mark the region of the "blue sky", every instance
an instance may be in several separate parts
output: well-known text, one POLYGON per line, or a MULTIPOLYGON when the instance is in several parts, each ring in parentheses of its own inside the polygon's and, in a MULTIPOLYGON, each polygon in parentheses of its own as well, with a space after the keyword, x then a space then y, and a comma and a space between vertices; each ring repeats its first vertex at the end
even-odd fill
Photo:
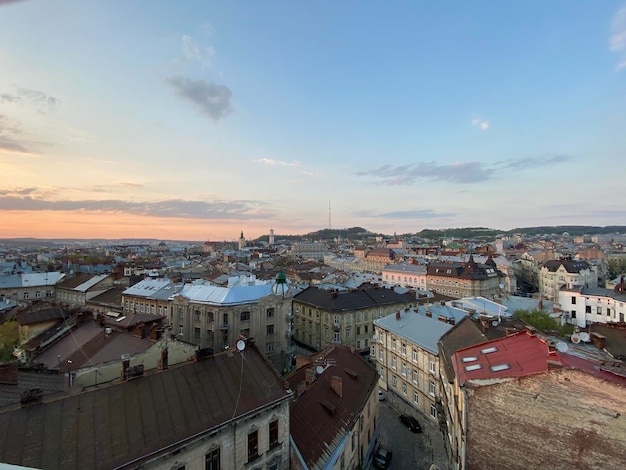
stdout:
POLYGON ((242 229, 248 239, 270 232, 295 235, 328 227, 330 202, 333 228, 358 226, 383 233, 413 233, 425 228, 484 226, 505 229, 523 226, 571 224, 626 224, 622 192, 626 175, 626 5, 625 1, 535 2, 310 1, 220 2, 0 0, 0 175, 0 212, 4 221, 0 236, 147 237, 210 240, 237 238, 242 229))

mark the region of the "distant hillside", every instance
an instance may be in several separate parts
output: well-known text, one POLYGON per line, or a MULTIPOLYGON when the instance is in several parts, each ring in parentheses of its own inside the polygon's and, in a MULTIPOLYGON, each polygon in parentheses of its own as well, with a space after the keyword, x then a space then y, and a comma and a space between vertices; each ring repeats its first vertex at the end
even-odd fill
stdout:
POLYGON ((550 234, 560 234, 567 232, 570 236, 591 235, 618 233, 626 233, 626 226, 604 226, 606 227, 596 226, 570 225, 565 225, 561 226, 544 226, 534 227, 518 228, 508 231, 507 234, 519 233, 531 235, 550 234))

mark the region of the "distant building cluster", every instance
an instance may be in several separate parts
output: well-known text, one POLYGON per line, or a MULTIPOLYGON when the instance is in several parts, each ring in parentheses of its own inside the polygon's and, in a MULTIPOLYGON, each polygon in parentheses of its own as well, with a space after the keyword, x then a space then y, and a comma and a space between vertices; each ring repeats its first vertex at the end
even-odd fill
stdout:
POLYGON ((235 242, 44 243, 26 246, 0 242, 0 428, 0 463, 30 468, 261 469, 373 468, 387 465, 390 454, 399 468, 403 457, 381 417, 381 399, 389 403, 389 412, 404 415, 394 426, 427 431, 428 445, 443 448, 442 455, 432 452, 429 463, 441 469, 537 468, 626 468, 626 291, 626 236, 571 236, 564 234, 502 236, 495 240, 438 240, 360 235, 357 239, 284 239, 273 230, 259 241, 246 240, 243 230, 235 242))

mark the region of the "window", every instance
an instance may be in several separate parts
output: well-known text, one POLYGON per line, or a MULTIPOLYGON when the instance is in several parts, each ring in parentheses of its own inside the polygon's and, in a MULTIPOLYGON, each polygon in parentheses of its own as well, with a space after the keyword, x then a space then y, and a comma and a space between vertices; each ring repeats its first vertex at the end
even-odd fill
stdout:
POLYGON ((339 332, 334 332, 333 337, 333 342, 338 343, 340 343, 340 336, 339 332))
POLYGON ((430 360, 429 367, 429 371, 433 374, 435 374, 435 362, 434 360, 430 360))
POLYGON ((384 368, 380 367, 382 368, 379 368, 379 375, 381 378, 384 377, 384 368))
POLYGON ((397 366, 397 361, 395 356, 393 357, 392 358, 392 369, 394 369, 395 370, 397 366))
POLYGON ((199 310, 195 310, 194 313, 194 321, 200 321, 200 312, 199 310))
POLYGON ((576 298, 577 297, 573 296, 571 298, 571 304, 576 304, 576 298))
POLYGON ((431 404, 430 407, 430 415, 432 418, 436 418, 437 416, 436 409, 435 405, 431 404))
POLYGON ((324 332, 324 337, 326 337, 326 339, 329 335, 329 328, 326 326, 325 325, 324 332))
POLYGON ((418 373, 416 369, 413 369, 412 372, 412 380, 416 385, 418 382, 418 373))
POLYGON ((273 335, 274 333, 274 325, 267 325, 266 327, 266 331, 267 335, 273 335))
POLYGON ((220 470, 220 448, 211 451, 205 455, 205 470, 220 470))
POLYGON ((179 326, 179 335, 182 336, 183 334, 183 326, 181 323, 179 326))
POLYGON ((368 331, 368 325, 365 325, 364 327, 364 331, 367 335, 368 331))
POLYGON ((597 314, 602 314, 602 307, 598 306, 597 309, 597 314))
POLYGON ((394 374, 392 377, 392 385, 393 387, 397 387, 397 378, 394 374))
POLYGON ((414 391, 413 394, 413 399, 414 403, 418 404, 418 396, 419 396, 417 391, 414 391))
POLYGON ((278 439, 279 439, 279 435, 278 420, 275 420, 269 423, 269 445, 270 449, 277 446, 279 444, 278 439))
POLYGON ((226 314, 223 314, 223 323, 224 325, 228 325, 229 321, 228 320, 228 314, 224 313, 226 314))
POLYGON ((416 349, 413 349, 412 354, 412 358, 414 362, 417 362, 418 358, 418 353, 416 349))
POLYGON ((394 338, 392 338, 391 343, 391 349, 394 350, 396 349, 396 339, 394 338))
POLYGON ((212 312, 208 312, 207 315, 207 321, 209 322, 213 322, 214 320, 214 313, 212 312))
POLYGON ((606 315, 609 316, 611 315, 611 309, 607 307, 607 311, 606 315))
POLYGON ((266 312, 267 319, 274 316, 275 309, 273 308, 268 308, 266 312))
POLYGON ((435 385, 434 381, 430 381, 429 384, 429 393, 434 396, 435 394, 435 385))
POLYGON ((407 367, 406 363, 403 362, 402 365, 402 375, 405 376, 407 375, 407 367))
POLYGON ((591 306, 589 305, 588 304, 585 308, 585 312, 587 313, 591 313, 591 306))
POLYGON ((351 328, 349 327, 347 327, 345 331, 345 335, 346 339, 350 338, 351 334, 351 328))
POLYGON ((35 294, 35 298, 41 298, 41 291, 36 291, 35 294))
POLYGON ((402 391, 404 395, 407 395, 407 384, 403 382, 402 385, 402 391))
POLYGON ((401 354, 404 356, 406 356, 406 345, 407 344, 403 343, 401 345, 401 354))
POLYGON ((339 320, 339 316, 338 315, 334 315, 334 325, 338 325, 340 324, 339 320))
POLYGON ((198 327, 194 327, 194 339, 199 340, 201 336, 201 329, 198 327))
POLYGON ((572 319, 576 319, 576 310, 572 310, 571 313, 571 317, 572 319))
POLYGON ((240 320, 241 322, 245 322, 250 320, 250 312, 248 311, 244 311, 246 312, 241 312, 240 316, 240 320))
POLYGON ((358 326, 356 328, 356 334, 359 335, 361 334, 361 328, 362 327, 358 326))
POLYGON ((24 292, 23 294, 23 298, 26 300, 29 299, 29 294, 28 292, 24 292))
POLYGON ((248 434, 248 445, 247 450, 248 462, 252 461, 258 457, 258 432, 256 430, 248 434))
POLYGON ((184 317, 184 309, 181 307, 179 307, 178 310, 178 317, 179 319, 183 319, 184 317))

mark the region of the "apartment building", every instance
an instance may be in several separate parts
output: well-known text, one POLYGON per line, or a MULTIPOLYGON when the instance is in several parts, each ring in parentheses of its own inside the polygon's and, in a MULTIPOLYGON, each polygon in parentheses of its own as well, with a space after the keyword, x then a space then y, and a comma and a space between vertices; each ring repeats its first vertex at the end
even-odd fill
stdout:
POLYGON ((113 287, 115 279, 113 275, 109 274, 96 274, 81 273, 66 278, 57 284, 56 289, 56 301, 72 308, 80 308, 85 307, 87 301, 113 287))
POLYGON ((360 352, 365 352, 369 350, 373 329, 373 321, 398 310, 413 306, 417 303, 415 295, 410 293, 399 293, 391 289, 379 287, 371 287, 340 291, 334 291, 310 287, 293 296, 293 307, 295 339, 300 342, 316 350, 324 349, 333 344, 342 344, 353 347, 360 352))
POLYGON ((587 261, 562 259, 560 260, 549 260, 542 264, 539 273, 539 293, 545 298, 555 302, 559 301, 559 290, 563 288, 571 289, 578 287, 598 287, 598 276, 595 266, 590 265, 587 261))
POLYGON ((423 290, 427 290, 427 269, 426 265, 415 264, 411 263, 401 263, 395 264, 386 265, 382 271, 382 278, 385 283, 423 290))
POLYGON ((563 311, 566 322, 584 328, 593 323, 624 323, 626 316, 626 292, 624 292, 623 283, 614 289, 609 289, 598 287, 582 287, 571 289, 563 289, 558 292, 558 302, 561 309, 563 311))
POLYGON ((122 298, 123 314, 126 315, 134 313, 149 314, 154 315, 167 316, 169 311, 169 299, 176 291, 176 287, 173 281, 165 277, 146 277, 145 279, 131 286, 123 291, 122 298))
POLYGON ((371 356, 375 357, 379 375, 379 383, 382 388, 398 397, 415 410, 437 422, 441 403, 439 355, 437 343, 443 334, 452 328, 451 324, 428 316, 410 308, 397 311, 393 314, 374 321, 374 342, 371 349, 371 356))
POLYGON ((46 272, 44 273, 25 273, 0 275, 0 301, 7 302, 12 301, 21 305, 28 305, 30 302, 38 300, 50 300, 55 297, 55 293, 56 285, 65 278, 65 274, 58 272, 46 272))
POLYGON ((427 269, 427 287, 430 291, 455 298, 483 296, 481 297, 491 297, 501 294, 504 288, 503 280, 505 276, 492 264, 480 264, 475 262, 474 257, 470 256, 468 262, 439 262, 429 263, 427 269))

